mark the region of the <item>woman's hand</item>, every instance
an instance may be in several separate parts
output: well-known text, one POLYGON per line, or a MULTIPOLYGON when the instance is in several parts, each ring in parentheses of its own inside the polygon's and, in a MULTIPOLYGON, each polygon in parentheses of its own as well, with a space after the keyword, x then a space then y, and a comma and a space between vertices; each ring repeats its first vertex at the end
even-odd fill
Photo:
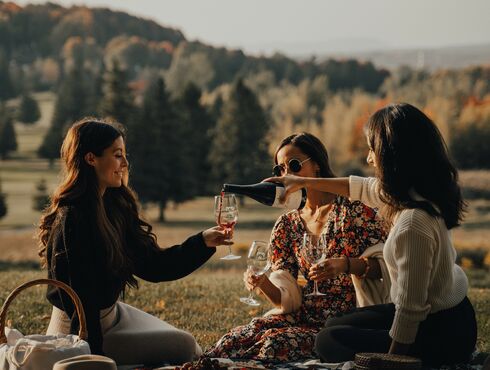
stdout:
POLYGON ((285 186, 285 190, 279 200, 282 203, 284 203, 288 196, 298 190, 305 187, 305 177, 298 176, 286 174, 286 175, 279 177, 273 177, 267 178, 262 181, 266 182, 281 183, 285 186))
POLYGON ((267 278, 266 274, 263 274, 259 276, 255 275, 249 267, 245 272, 244 275, 243 279, 247 290, 251 291, 257 288, 261 289, 260 288, 267 278))
POLYGON ((207 247, 215 247, 221 245, 232 245, 233 243, 232 239, 233 235, 233 228, 229 231, 219 226, 216 226, 203 231, 202 235, 205 243, 207 247))
POLYGON ((330 258, 323 261, 313 265, 310 269, 309 274, 309 278, 315 281, 321 281, 335 278, 341 274, 347 272, 347 263, 346 258, 330 258))

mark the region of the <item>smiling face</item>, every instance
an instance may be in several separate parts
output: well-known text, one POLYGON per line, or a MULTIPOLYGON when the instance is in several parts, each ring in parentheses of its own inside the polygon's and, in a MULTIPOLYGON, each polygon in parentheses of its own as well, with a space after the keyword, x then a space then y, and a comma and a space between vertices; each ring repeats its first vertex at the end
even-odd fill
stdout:
POLYGON ((106 188, 115 187, 119 187, 123 185, 125 178, 127 178, 128 162, 126 158, 126 153, 125 144, 123 139, 120 135, 112 144, 103 151, 101 156, 97 156, 92 153, 87 153, 86 160, 88 163, 94 167, 99 187, 103 195, 106 188))
POLYGON ((319 166, 311 159, 308 160, 309 157, 305 154, 297 147, 291 144, 287 144, 278 151, 276 156, 277 160, 277 164, 283 168, 282 175, 289 174, 304 177, 317 177, 317 173, 319 170, 319 166), (296 159, 302 162, 301 169, 300 171, 296 172, 291 171, 288 164, 292 159, 296 159))

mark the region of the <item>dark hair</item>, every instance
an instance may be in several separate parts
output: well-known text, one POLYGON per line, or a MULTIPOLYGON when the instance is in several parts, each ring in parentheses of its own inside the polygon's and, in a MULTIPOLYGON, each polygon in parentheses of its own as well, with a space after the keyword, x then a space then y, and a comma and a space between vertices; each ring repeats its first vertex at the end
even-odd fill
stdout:
POLYGON ((306 132, 300 132, 302 133, 293 134, 283 139, 276 149, 274 156, 274 161, 277 165, 277 152, 285 146, 290 144, 298 148, 314 162, 319 165, 320 171, 317 177, 332 178, 335 176, 330 166, 328 153, 327 150, 321 141, 315 136, 306 132))
POLYGON ((375 158, 377 163, 376 174, 380 181, 381 197, 387 205, 387 212, 383 212, 388 221, 392 221, 395 214, 400 210, 418 208, 423 209, 433 216, 439 216, 443 218, 448 229, 458 226, 462 220, 466 205, 462 197, 460 188, 458 184, 458 172, 449 159, 447 147, 442 136, 436 126, 425 114, 410 104, 402 103, 390 105, 375 112, 369 119, 366 125, 366 133, 370 149, 374 151, 375 158), (415 200, 411 195, 413 190, 426 200, 415 200))
POLYGON ((97 156, 101 156, 106 148, 110 147, 117 138, 124 137, 124 131, 122 126, 116 122, 105 121, 92 118, 84 118, 71 126, 66 135, 61 148, 61 156, 64 166, 64 175, 61 183, 53 194, 50 204, 43 214, 41 219, 39 236, 40 244, 39 254, 44 267, 46 263, 46 247, 52 235, 60 227, 59 220, 65 206, 72 206, 76 207, 82 205, 93 213, 94 217, 89 220, 97 238, 102 241, 107 257, 107 266, 114 275, 122 279, 124 285, 137 286, 137 282, 133 275, 134 267, 131 258, 131 252, 126 242, 128 238, 136 241, 135 246, 141 243, 156 246, 156 238, 152 231, 152 226, 139 218, 137 196, 127 185, 127 175, 119 188, 106 188, 103 197, 99 192, 97 179, 94 168, 85 161, 85 155, 90 152, 97 156))

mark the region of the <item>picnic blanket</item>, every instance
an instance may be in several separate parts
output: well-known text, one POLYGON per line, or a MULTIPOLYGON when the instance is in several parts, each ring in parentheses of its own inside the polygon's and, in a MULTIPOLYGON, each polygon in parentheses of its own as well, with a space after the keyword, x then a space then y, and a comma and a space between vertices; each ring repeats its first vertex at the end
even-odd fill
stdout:
MULTIPOLYGON (((351 361, 343 363, 323 363, 319 360, 307 360, 303 362, 295 362, 275 364, 271 363, 262 363, 259 361, 245 359, 243 360, 233 360, 221 358, 217 359, 207 359, 201 358, 200 360, 185 364, 181 366, 170 365, 157 367, 118 367, 118 370, 182 370, 186 369, 191 370, 211 370, 215 369, 224 370, 264 370, 268 369, 277 370, 304 369, 327 370, 349 370, 354 369, 354 362, 351 361)), ((469 363, 449 366, 443 366, 437 369, 429 368, 424 368, 424 370, 490 370, 490 363, 484 369, 483 365, 489 354, 485 353, 475 352, 472 357, 469 363)))

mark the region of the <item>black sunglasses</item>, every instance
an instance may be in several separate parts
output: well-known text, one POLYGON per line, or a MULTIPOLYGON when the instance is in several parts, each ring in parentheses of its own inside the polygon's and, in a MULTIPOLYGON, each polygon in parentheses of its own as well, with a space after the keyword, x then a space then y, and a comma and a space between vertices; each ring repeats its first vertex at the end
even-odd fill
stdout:
MULTIPOLYGON (((309 157, 301 162, 299 159, 292 158, 294 159, 289 160, 287 166, 290 172, 296 173, 302 170, 302 164, 306 162, 312 158, 309 157)), ((282 175, 285 171, 285 165, 283 164, 278 164, 272 167, 272 173, 276 176, 282 176, 282 175)))

